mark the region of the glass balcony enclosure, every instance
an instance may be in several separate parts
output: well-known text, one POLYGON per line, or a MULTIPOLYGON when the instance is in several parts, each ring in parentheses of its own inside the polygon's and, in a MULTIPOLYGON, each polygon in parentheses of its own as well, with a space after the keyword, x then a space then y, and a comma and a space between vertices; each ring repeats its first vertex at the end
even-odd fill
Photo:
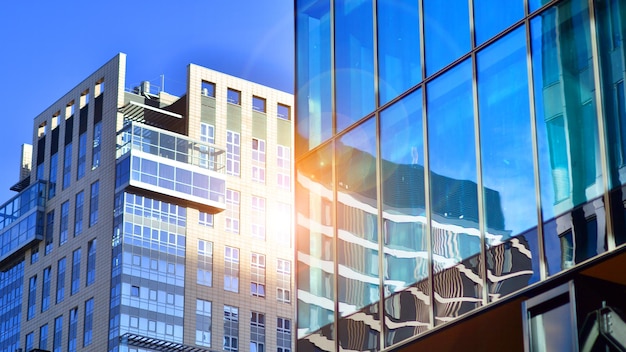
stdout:
POLYGON ((0 263, 22 249, 26 247, 34 241, 43 239, 43 217, 46 195, 46 182, 39 181, 26 188, 20 193, 5 203, 0 208, 0 263))
POLYGON ((224 171, 225 151, 210 144, 194 140, 186 136, 135 122, 127 122, 117 135, 117 155, 116 188, 128 186, 135 187, 207 206, 218 212, 225 209, 225 178, 224 171))

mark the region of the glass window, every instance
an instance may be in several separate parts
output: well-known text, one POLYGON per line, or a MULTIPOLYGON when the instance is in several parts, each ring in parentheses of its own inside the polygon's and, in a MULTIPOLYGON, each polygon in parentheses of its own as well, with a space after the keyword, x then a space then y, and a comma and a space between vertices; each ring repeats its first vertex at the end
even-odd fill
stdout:
POLYGON ((265 315, 266 314, 252 311, 250 315, 250 352, 265 352, 265 315))
POLYGON ((91 184, 90 203, 90 212, 89 225, 90 227, 94 225, 98 222, 99 208, 99 180, 91 184))
POLYGON ((517 0, 501 1, 494 2, 487 0, 473 0, 473 9, 476 46, 480 45, 489 39, 524 17, 524 1, 517 0))
POLYGON ((330 2, 320 2, 316 0, 296 0, 296 58, 296 96, 297 120, 295 134, 296 149, 298 153, 308 151, 330 137, 332 132, 331 91, 331 85, 330 2))
POLYGON ((83 337, 83 347, 90 345, 93 341, 93 323, 94 303, 94 299, 92 298, 85 302, 85 314, 84 318, 83 337))
POLYGON ((238 332, 239 328, 238 321, 238 309, 239 308, 225 305, 224 308, 224 331, 223 346, 224 350, 233 352, 234 351, 238 351, 238 332))
POLYGON ((252 108, 253 110, 258 112, 265 113, 266 111, 266 99, 261 97, 253 96, 252 101, 252 108))
POLYGON ((75 204, 75 216, 74 221, 75 219, 74 228, 74 236, 75 236, 79 235, 82 231, 83 227, 83 219, 84 197, 84 191, 82 191, 77 194, 76 193, 75 204))
POLYGON ((51 280, 51 267, 49 266, 44 269, 43 274, 42 298, 41 305, 41 312, 43 312, 47 311, 50 306, 50 302, 51 280))
POLYGON ((98 122, 94 124, 93 132, 93 136, 92 159, 92 170, 97 168, 100 164, 101 148, 102 122, 98 122))
POLYGON ((78 322, 78 308, 71 309, 69 314, 70 316, 69 322, 68 341, 68 352, 77 352, 77 344, 78 322))
POLYGON ((44 350, 47 349, 48 337, 48 324, 46 324, 40 327, 39 344, 39 348, 44 350))
POLYGON ((467 275, 482 277, 477 258, 481 252, 478 220, 477 177, 475 150, 473 104, 472 99, 472 70, 471 61, 466 60, 445 73, 427 85, 428 136, 430 169, 432 247, 435 285, 436 291, 432 294, 450 298, 446 303, 438 301, 435 305, 435 324, 467 312, 479 306, 475 298, 480 289, 479 284, 471 279, 467 278, 468 284, 452 292, 442 292, 452 283, 446 282, 447 276, 442 272, 449 270, 463 278, 467 275), (468 300, 460 309, 452 309, 450 305, 455 305, 456 299, 468 300), (468 274, 461 272, 455 266, 459 263, 469 270, 468 274), (450 242, 451 246, 443 245, 450 242))
POLYGON ((423 0, 424 22, 425 62, 427 75, 429 76, 451 63, 471 50, 470 35, 468 1, 464 0, 451 0, 446 2, 445 6, 442 6, 440 0, 423 0))
POLYGON ((227 139, 226 172, 230 175, 239 176, 240 172, 240 134, 236 132, 231 131, 227 131, 227 139))
POLYGON ((210 287, 212 286, 213 262, 213 243, 208 241, 198 240, 198 263, 197 280, 197 284, 210 287))
POLYGON ((226 189, 226 202, 225 223, 225 227, 226 231, 234 233, 239 233, 240 203, 240 194, 237 190, 226 189))
POLYGON ((283 189, 290 190, 291 188, 291 151, 290 147, 279 145, 277 145, 277 183, 279 187, 283 189))
POLYGON ((94 239, 88 242, 87 276, 86 277, 86 286, 88 286, 95 282, 96 270, 96 263, 97 243, 97 239, 94 239))
POLYGON ((250 271, 251 279, 251 295, 259 297, 265 297, 265 255, 257 253, 252 253, 251 258, 251 267, 250 271))
POLYGON ((239 293, 239 249, 226 246, 225 248, 224 265, 224 290, 239 293))
MULTIPOLYGON (((383 208, 383 228, 385 275, 384 279, 385 291, 385 305, 386 321, 393 317, 393 322, 412 322, 416 320, 424 326, 428 326, 429 306, 422 301, 418 304, 402 304, 402 288, 407 287, 415 287, 425 297, 431 297, 428 281, 428 260, 424 257, 416 257, 404 255, 410 253, 426 253, 428 249, 428 236, 425 211, 424 153, 422 103, 422 90, 417 90, 384 110, 380 113, 381 125, 380 129, 381 137, 382 177, 387 181, 382 184, 383 208)), ((388 346, 410 337, 397 333, 404 325, 389 324, 384 343, 388 346)), ((373 262, 373 269, 378 270, 373 262)))
POLYGON ((55 196, 56 192, 56 188, 58 168, 58 153, 53 153, 50 158, 49 181, 49 191, 48 195, 49 199, 53 198, 55 196))
POLYGON ((53 347, 53 352, 61 352, 62 350, 62 334, 63 320, 63 316, 58 316, 54 321, 54 326, 53 347))
POLYGON ((512 275, 521 270, 527 271, 532 257, 532 267, 534 275, 516 275, 514 280, 504 280, 490 281, 490 293, 500 297, 517 290, 539 279, 539 255, 536 231, 537 224, 532 139, 531 132, 526 55, 526 35, 522 26, 477 54, 478 106, 479 106, 484 207, 487 233, 485 239, 488 250, 487 256, 499 256, 488 261, 489 270, 499 276, 512 275), (500 257, 509 255, 518 259, 517 265, 503 267, 500 257), (510 246, 512 240, 531 254, 530 258, 510 246), (501 89, 505 81, 507 89, 501 89), (502 244, 505 240, 509 245, 502 244))
POLYGON ((212 302, 200 299, 196 299, 196 338, 195 342, 197 345, 211 347, 212 316, 212 308, 211 310, 212 302))
POLYGON ((253 138, 252 141, 252 180, 257 182, 264 183, 265 179, 266 165, 265 167, 266 159, 266 144, 264 140, 253 138))
POLYGON ((202 96, 213 97, 214 99, 215 95, 215 83, 205 81, 201 81, 201 92, 202 96))
POLYGON ((37 296, 36 292, 37 286, 37 276, 35 275, 30 278, 29 282, 28 305, 27 316, 27 320, 31 319, 35 316, 36 312, 36 304, 37 296))
POLYGON ((211 214, 204 212, 200 211, 199 214, 199 224, 202 225, 210 227, 214 226, 213 225, 213 214, 211 214))
POLYGON ((377 1, 378 51, 379 93, 380 104, 383 105, 421 81, 420 43, 419 30, 421 26, 419 16, 418 2, 377 1))
POLYGON ((261 239, 265 240, 266 209, 266 202, 265 198, 258 197, 256 196, 252 196, 251 213, 251 236, 261 239))
POLYGON ((230 88, 228 88, 227 93, 227 99, 228 103, 239 105, 241 105, 241 92, 237 90, 230 88))
POLYGON ((374 64, 373 41, 373 8, 371 0, 336 0, 335 5, 335 50, 336 104, 336 123, 337 131, 341 131, 374 110, 374 64))
POLYGON ((34 332, 31 332, 27 334, 25 340, 25 350, 27 351, 31 351, 34 347, 34 332))
POLYGON ((72 271, 71 278, 71 295, 78 293, 80 288, 80 272, 81 254, 81 250, 80 248, 73 251, 72 271))
POLYGON ((281 119, 287 120, 291 120, 291 109, 289 106, 282 104, 278 103, 280 104, 277 104, 277 117, 281 119))
POLYGON ((64 161, 62 185, 62 189, 65 189, 70 186, 71 182, 71 168, 72 148, 72 144, 71 142, 65 146, 64 153, 64 161))
POLYGON ((56 289, 57 287, 56 296, 56 302, 57 304, 63 301, 64 300, 65 286, 65 280, 66 262, 66 258, 64 257, 58 261, 57 278, 56 289))
POLYGON ((63 245, 68 240, 69 218, 69 201, 65 201, 61 206, 61 218, 60 225, 59 242, 59 246, 63 245))
POLYGON ((79 137, 78 163, 77 164, 77 180, 81 179, 85 174, 86 159, 87 139, 87 133, 81 133, 79 137))
MULTIPOLYGON (((588 234, 587 225, 590 215, 581 210, 572 213, 564 221, 570 223, 565 227, 573 227, 573 233, 579 233, 572 240, 577 251, 575 257, 570 258, 567 254, 568 249, 562 248, 559 236, 564 231, 548 224, 557 216, 601 195, 603 190, 597 122, 594 93, 596 88, 592 76, 592 55, 590 43, 588 2, 581 0, 560 2, 531 20, 531 39, 537 137, 538 141, 541 198, 544 227, 544 242, 550 275, 605 250, 602 238, 603 234, 596 231, 588 234)), ((601 222, 596 229, 605 229, 601 222)))
POLYGON ((53 246, 54 224, 54 209, 46 214, 45 246, 45 255, 49 254, 52 250, 54 246, 53 246))

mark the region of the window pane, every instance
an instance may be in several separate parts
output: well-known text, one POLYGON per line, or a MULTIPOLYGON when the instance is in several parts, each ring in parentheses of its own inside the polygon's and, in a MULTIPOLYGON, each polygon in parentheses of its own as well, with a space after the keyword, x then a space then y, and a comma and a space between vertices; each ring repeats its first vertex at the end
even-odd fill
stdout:
POLYGON ((373 12, 371 0, 336 0, 335 5, 335 59, 337 131, 341 131, 373 110, 374 106, 373 27, 373 12))
POLYGON ((499 1, 483 0, 473 0, 476 45, 480 45, 512 24, 521 19, 524 15, 524 0, 503 0, 499 1))
POLYGON ((468 0, 451 0, 446 2, 444 7, 440 0, 424 0, 423 4, 424 12, 425 60, 427 76, 438 71, 470 50, 470 34, 468 4, 468 0))

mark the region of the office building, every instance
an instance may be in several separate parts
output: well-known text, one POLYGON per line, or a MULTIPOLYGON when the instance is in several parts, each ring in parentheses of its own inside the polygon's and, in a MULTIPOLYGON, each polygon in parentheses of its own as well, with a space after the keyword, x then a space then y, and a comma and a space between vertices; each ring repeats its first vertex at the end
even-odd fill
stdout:
POLYGON ((291 217, 292 181, 290 169, 292 149, 292 95, 192 64, 188 66, 186 93, 179 97, 170 95, 146 81, 134 87, 126 87, 126 54, 118 54, 35 118, 32 147, 24 146, 20 181, 12 188, 20 193, 0 206, 1 266, 0 351, 238 351, 293 350, 291 325, 294 320, 291 217))
POLYGON ((618 0, 490 1, 295 0, 296 71, 295 160, 297 351, 415 350, 434 351, 604 351, 626 343, 626 277, 622 269, 626 263, 626 195, 626 94, 624 90, 626 51, 626 2, 618 0))

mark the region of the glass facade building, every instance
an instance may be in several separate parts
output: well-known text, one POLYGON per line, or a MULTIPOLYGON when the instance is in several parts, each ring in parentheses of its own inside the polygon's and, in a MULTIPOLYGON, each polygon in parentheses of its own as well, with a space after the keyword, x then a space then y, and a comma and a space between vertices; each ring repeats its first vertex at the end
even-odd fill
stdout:
MULTIPOLYGON (((509 344, 515 350, 524 349, 524 340, 542 335, 523 324, 532 319, 522 313, 522 298, 553 297, 545 293, 568 281, 579 299, 567 301, 580 309, 572 312, 574 349, 584 347, 584 321, 585 291, 587 277, 626 286, 626 280, 613 273, 626 243, 625 199, 626 169, 626 95, 624 91, 625 63, 626 3, 618 0, 510 1, 456 0, 444 2, 434 0, 396 1, 370 0, 295 0, 296 49, 295 186, 296 224, 297 344, 299 351, 379 350, 423 346, 446 339, 460 325, 479 330, 479 316, 495 317, 499 308, 514 311, 519 327, 499 337, 504 345, 489 345, 492 351, 509 344)), ((544 338, 526 350, 538 350, 550 340, 544 338)))

